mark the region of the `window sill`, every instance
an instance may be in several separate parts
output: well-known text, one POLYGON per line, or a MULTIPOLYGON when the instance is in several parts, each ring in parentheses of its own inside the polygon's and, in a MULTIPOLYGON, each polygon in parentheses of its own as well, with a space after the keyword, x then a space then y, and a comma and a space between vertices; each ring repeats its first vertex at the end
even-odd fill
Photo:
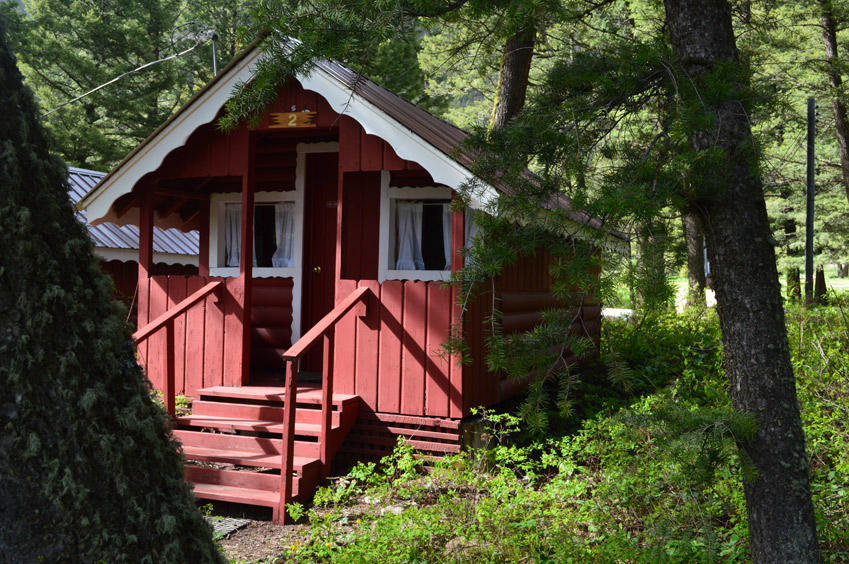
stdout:
MULTIPOLYGON (((263 267, 254 267, 252 270, 252 278, 270 278, 274 277, 285 278, 295 278, 296 268, 292 267, 285 268, 263 267)), ((215 277, 239 277, 239 267, 210 267, 210 276, 215 277)))
POLYGON ((446 281, 450 278, 451 270, 438 271, 430 270, 387 270, 383 272, 383 280, 403 280, 426 281, 446 281))

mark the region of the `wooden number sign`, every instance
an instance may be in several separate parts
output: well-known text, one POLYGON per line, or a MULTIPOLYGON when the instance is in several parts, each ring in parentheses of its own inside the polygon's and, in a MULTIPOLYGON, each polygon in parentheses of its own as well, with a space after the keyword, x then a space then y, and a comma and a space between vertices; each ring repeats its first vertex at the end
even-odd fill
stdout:
POLYGON ((270 128, 312 128, 316 127, 316 123, 317 112, 288 112, 284 113, 270 113, 271 121, 270 128))

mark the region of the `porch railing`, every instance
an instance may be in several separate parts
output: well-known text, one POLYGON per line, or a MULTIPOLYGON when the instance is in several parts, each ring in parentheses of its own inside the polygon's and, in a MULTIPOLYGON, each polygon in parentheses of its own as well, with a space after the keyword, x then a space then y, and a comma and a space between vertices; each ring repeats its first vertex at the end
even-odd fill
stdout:
POLYGON ((295 415, 299 360, 323 337, 322 392, 321 425, 319 439, 322 470, 322 477, 326 477, 329 461, 330 434, 332 415, 335 328, 337 323, 349 312, 353 310, 358 317, 366 316, 368 299, 371 292, 368 287, 359 287, 299 339, 293 346, 283 353, 282 357, 286 363, 285 386, 285 399, 283 417, 283 436, 281 468, 281 495, 278 513, 282 522, 287 521, 286 508, 292 501, 295 415))
POLYGON ((165 389, 163 393, 165 406, 171 417, 175 417, 175 378, 176 368, 174 334, 174 326, 176 318, 193 306, 211 294, 218 300, 220 296, 220 289, 224 282, 219 280, 208 284, 180 302, 133 334, 133 339, 136 346, 143 341, 164 327, 166 331, 166 361, 164 385, 165 389))

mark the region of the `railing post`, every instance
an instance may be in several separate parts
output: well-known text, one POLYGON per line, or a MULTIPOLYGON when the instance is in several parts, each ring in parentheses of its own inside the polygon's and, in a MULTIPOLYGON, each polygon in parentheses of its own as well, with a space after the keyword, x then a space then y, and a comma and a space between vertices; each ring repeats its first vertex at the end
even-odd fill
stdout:
POLYGON ((333 377, 334 373, 334 359, 335 325, 324 336, 323 359, 322 398, 320 440, 320 453, 322 478, 326 478, 329 470, 329 459, 332 418, 333 377))
POLYGON ((277 513, 281 525, 286 523, 287 519, 286 508, 292 502, 294 445, 294 434, 297 380, 298 376, 298 359, 286 362, 285 390, 283 416, 282 456, 281 465, 281 495, 277 513))
POLYGON ((174 321, 173 319, 166 323, 166 359, 165 382, 165 396, 164 401, 166 409, 172 419, 176 417, 175 398, 175 374, 176 370, 175 349, 175 332, 174 321))

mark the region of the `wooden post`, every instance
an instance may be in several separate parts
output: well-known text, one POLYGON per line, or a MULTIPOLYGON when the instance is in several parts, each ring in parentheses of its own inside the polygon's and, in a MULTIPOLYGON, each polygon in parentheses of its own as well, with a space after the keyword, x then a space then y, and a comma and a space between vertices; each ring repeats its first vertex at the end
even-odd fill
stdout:
POLYGON ((252 268, 254 244, 254 171, 255 149, 257 140, 255 135, 250 135, 248 146, 247 164, 242 179, 242 225, 240 270, 241 286, 243 290, 241 328, 242 326, 242 360, 240 380, 242 385, 249 383, 250 369, 251 309, 252 289, 252 268))
POLYGON ((149 278, 151 274, 153 265, 153 232, 154 212, 152 198, 152 192, 144 189, 141 194, 139 225, 139 238, 138 287, 139 291, 138 324, 138 328, 142 328, 150 321, 149 314, 149 278))
MULTIPOLYGON (((153 212, 152 193, 146 189, 141 191, 139 206, 139 253, 137 287, 137 329, 144 327, 150 320, 150 277, 153 265, 153 212)), ((138 347, 137 351, 139 364, 148 372, 149 371, 148 360, 149 343, 146 341, 138 347)))
MULTIPOLYGON (((463 368, 459 353, 453 353, 449 360, 450 386, 449 413, 452 418, 462 417, 467 414, 463 413, 463 368)), ((464 210, 457 210, 452 213, 452 224, 451 228, 452 238, 452 255, 451 268, 452 272, 456 272, 464 268, 464 258, 460 251, 465 245, 465 227, 466 215, 464 210)), ((451 319, 452 331, 462 331, 462 309, 458 303, 459 293, 459 288, 455 284, 451 288, 451 319)), ((456 198, 456 193, 452 192, 452 199, 456 198)))
POLYGON ((200 200, 200 209, 199 214, 200 218, 199 239, 199 276, 206 280, 209 276, 210 248, 210 198, 207 196, 200 200))
POLYGON ((298 371, 298 359, 286 362, 285 390, 283 416, 281 475, 281 482, 280 487, 281 495, 277 511, 278 524, 285 524, 287 519, 286 514, 286 507, 292 503, 294 444, 296 394, 298 371))
POLYGON ((321 430, 319 439, 321 464, 321 478, 326 478, 329 471, 330 458, 329 458, 333 405, 332 407, 333 387, 334 353, 335 339, 335 326, 324 335, 323 342, 323 365, 321 430))
POLYGON ((166 323, 166 340, 165 371, 164 385, 165 389, 164 403, 167 411, 172 418, 176 417, 175 398, 175 374, 176 370, 175 349, 175 323, 173 318, 166 323))

